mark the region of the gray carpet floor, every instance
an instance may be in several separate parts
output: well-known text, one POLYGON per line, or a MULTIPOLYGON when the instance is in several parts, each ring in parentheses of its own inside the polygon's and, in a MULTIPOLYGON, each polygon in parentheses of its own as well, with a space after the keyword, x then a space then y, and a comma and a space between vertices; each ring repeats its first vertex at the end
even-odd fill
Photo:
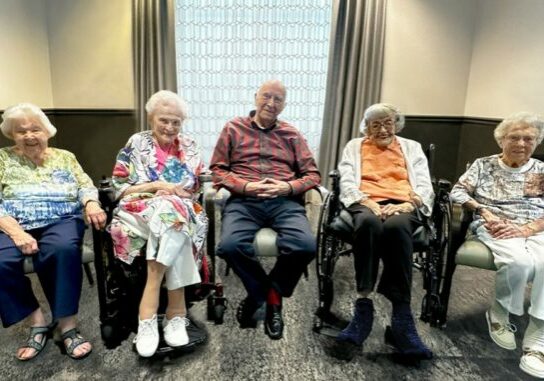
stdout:
MULTIPOLYGON (((435 354, 434 360, 422 362, 419 367, 399 365, 392 361, 391 349, 383 343, 384 328, 389 322, 390 304, 380 296, 375 297, 376 316, 373 331, 361 350, 356 353, 350 361, 337 357, 333 341, 312 331, 313 313, 317 304, 317 285, 312 262, 309 280, 301 281, 293 297, 284 302, 285 331, 283 340, 271 341, 264 333, 262 325, 255 329, 240 330, 235 321, 236 306, 244 296, 241 284, 234 275, 222 276, 230 303, 223 326, 205 321, 205 302, 196 304, 190 312, 208 331, 208 340, 192 352, 175 358, 141 359, 133 352, 131 342, 127 341, 114 350, 107 350, 100 340, 97 291, 84 280, 83 291, 80 307, 80 327, 83 333, 94 345, 93 354, 81 361, 75 361, 62 354, 51 340, 41 355, 28 363, 17 362, 14 353, 28 333, 24 323, 0 331, 0 380, 7 380, 267 380, 510 380, 531 379, 518 368, 522 335, 528 321, 527 316, 512 319, 519 327, 517 351, 508 351, 497 347, 488 337, 484 314, 492 295, 493 272, 461 267, 455 273, 447 327, 443 329, 432 328, 421 321, 417 322, 419 333, 435 354)), ((351 258, 341 258, 337 266, 336 277, 335 310, 346 319, 350 317, 354 295, 351 258)), ((416 272, 414 276, 413 310, 418 314, 422 295, 421 276, 416 272)), ((36 292, 43 303, 40 287, 36 285, 36 292)), ((219 273, 223 274, 225 264, 221 263, 219 273)))

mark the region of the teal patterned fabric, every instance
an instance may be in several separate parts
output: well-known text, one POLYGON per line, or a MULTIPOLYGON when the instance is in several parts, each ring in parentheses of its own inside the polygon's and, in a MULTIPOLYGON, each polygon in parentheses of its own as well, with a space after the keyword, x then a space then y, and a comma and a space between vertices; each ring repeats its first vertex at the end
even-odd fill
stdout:
POLYGON ((0 148, 0 217, 10 216, 16 219, 23 229, 27 230, 42 227, 54 222, 66 216, 81 214, 83 201, 91 199, 98 200, 98 193, 89 176, 85 173, 73 154, 64 150, 48 147, 45 161, 42 166, 37 166, 29 159, 16 153, 13 147, 0 148))

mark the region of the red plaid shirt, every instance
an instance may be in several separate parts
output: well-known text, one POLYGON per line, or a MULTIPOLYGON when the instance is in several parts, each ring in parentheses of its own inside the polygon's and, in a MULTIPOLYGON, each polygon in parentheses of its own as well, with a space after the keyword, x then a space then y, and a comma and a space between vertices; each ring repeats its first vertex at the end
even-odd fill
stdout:
POLYGON ((295 127, 283 121, 277 121, 272 127, 265 129, 260 128, 251 120, 256 112, 252 111, 249 116, 235 118, 228 122, 222 130, 215 147, 211 162, 210 168, 213 173, 213 181, 216 188, 224 187, 234 194, 243 194, 247 183, 269 178, 288 182, 292 189, 292 195, 298 195, 320 184, 320 175, 314 159, 306 141, 295 127))

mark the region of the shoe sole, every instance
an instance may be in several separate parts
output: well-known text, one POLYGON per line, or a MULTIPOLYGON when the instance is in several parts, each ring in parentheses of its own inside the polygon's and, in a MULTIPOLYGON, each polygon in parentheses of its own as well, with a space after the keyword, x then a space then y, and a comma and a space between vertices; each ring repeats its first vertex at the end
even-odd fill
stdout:
POLYGON ((534 377, 539 378, 544 378, 544 370, 537 370, 527 365, 522 358, 519 365, 519 368, 526 373, 534 377))
POLYGON ((485 315, 487 324, 488 326, 488 332, 490 337, 495 344, 504 349, 509 350, 515 350, 516 348, 516 344, 514 343, 515 344, 511 347, 509 347, 499 342, 493 337, 492 332, 491 322, 489 314, 489 311, 486 311, 485 315))

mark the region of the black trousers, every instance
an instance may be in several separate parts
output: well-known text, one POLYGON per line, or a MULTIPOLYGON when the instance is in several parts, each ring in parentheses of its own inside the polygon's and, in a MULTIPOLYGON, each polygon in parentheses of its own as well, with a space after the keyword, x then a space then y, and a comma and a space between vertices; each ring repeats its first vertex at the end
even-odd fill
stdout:
POLYGON ((355 204, 346 209, 352 214, 354 221, 354 237, 353 250, 356 281, 358 291, 373 291, 377 281, 380 257, 383 263, 383 270, 377 291, 393 302, 410 302, 411 296, 413 244, 412 234, 422 223, 415 212, 393 215, 384 220, 377 216, 367 207, 359 204, 355 204))

